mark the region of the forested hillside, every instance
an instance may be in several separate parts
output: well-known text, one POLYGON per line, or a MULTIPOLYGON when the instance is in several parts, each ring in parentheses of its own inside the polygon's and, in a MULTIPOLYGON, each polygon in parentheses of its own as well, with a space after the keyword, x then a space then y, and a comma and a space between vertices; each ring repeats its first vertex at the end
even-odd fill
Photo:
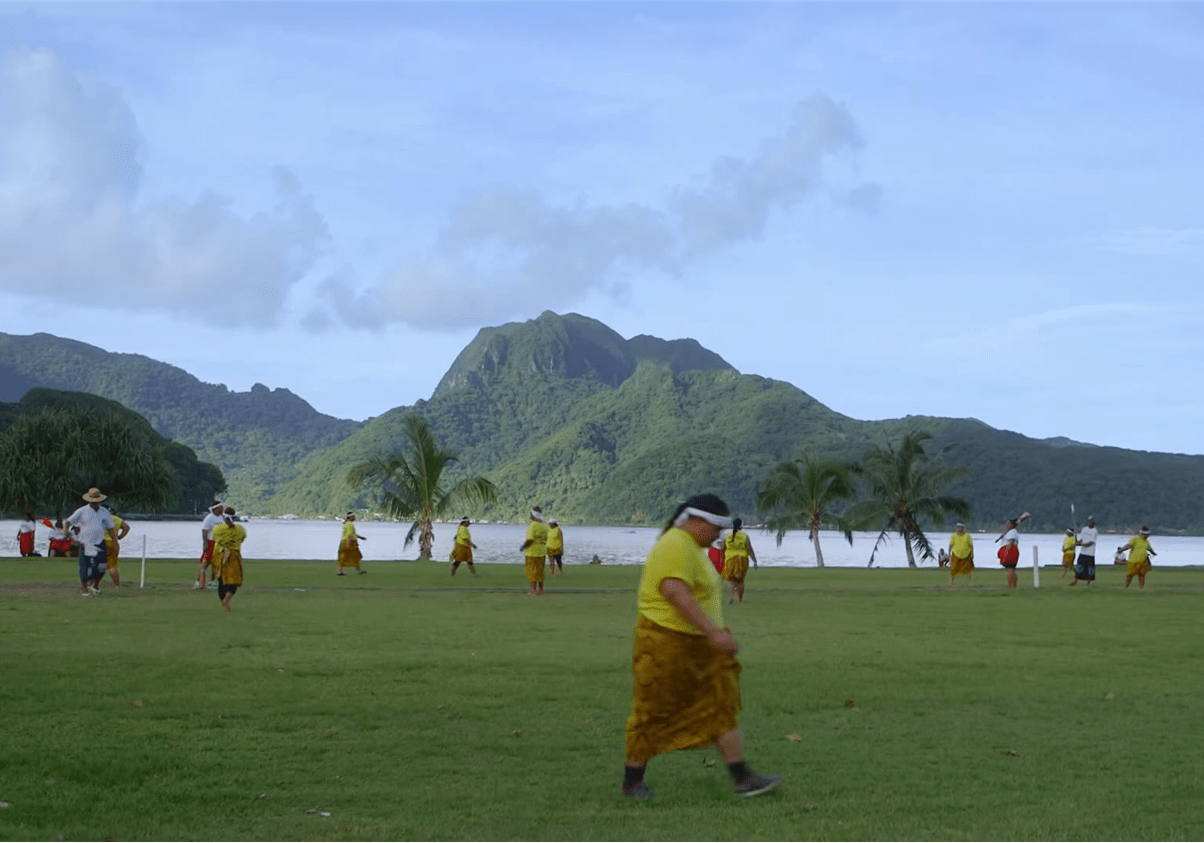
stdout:
POLYGON ((145 417, 161 435, 192 448, 200 459, 222 467, 232 496, 245 508, 260 509, 279 487, 296 475, 297 466, 310 455, 338 443, 361 427, 361 423, 324 416, 287 389, 271 389, 257 383, 250 392, 232 392, 223 385, 206 384, 179 368, 139 355, 111 353, 87 344, 43 334, 20 336, 0 334, 0 400, 16 401, 30 385, 82 392, 109 398, 145 417))
POLYGON ((700 490, 718 491, 744 516, 755 519, 754 496, 769 469, 778 461, 804 454, 858 460, 870 445, 898 441, 906 432, 922 428, 934 434, 927 450, 949 465, 966 467, 970 474, 949 492, 972 503, 972 527, 990 529, 1023 510, 1033 513, 1032 529, 1059 531, 1069 525, 1073 503, 1079 524, 1090 513, 1106 528, 1128 530, 1144 522, 1157 532, 1204 532, 1204 457, 1136 452, 1056 440, 1035 440, 972 420, 919 417, 869 422, 855 420, 827 408, 793 385, 739 372, 696 342, 641 336, 626 340, 596 319, 548 312, 531 321, 483 329, 452 363, 430 400, 394 409, 364 424, 323 417, 289 391, 256 386, 251 393, 236 393, 197 381, 179 369, 131 355, 114 355, 54 337, 0 338, 0 353, 8 363, 13 341, 24 339, 22 365, 4 371, 31 378, 43 371, 74 384, 87 379, 81 368, 109 373, 87 382, 154 408, 144 414, 159 428, 177 431, 180 439, 226 471, 235 505, 262 514, 337 515, 351 508, 377 508, 373 494, 349 490, 344 481, 349 468, 372 453, 383 454, 402 445, 402 419, 411 412, 427 418, 440 442, 462 456, 449 476, 485 475, 500 487, 498 502, 470 515, 498 520, 522 520, 533 502, 567 521, 582 523, 658 523, 679 498, 700 490))

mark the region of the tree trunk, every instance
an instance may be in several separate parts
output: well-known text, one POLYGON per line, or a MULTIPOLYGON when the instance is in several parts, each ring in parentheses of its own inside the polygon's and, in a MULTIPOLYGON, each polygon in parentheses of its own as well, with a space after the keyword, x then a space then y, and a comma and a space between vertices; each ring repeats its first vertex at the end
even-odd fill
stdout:
POLYGON ((906 552, 909 568, 917 568, 917 567, 912 546, 911 533, 906 531, 904 535, 906 552))
POLYGON ((429 518, 425 518, 422 524, 420 536, 420 559, 426 560, 430 560, 433 542, 433 526, 432 522, 429 518))
POLYGON ((824 563, 823 556, 818 533, 818 530, 812 528, 812 539, 816 557, 816 562, 817 568, 824 568, 824 563))

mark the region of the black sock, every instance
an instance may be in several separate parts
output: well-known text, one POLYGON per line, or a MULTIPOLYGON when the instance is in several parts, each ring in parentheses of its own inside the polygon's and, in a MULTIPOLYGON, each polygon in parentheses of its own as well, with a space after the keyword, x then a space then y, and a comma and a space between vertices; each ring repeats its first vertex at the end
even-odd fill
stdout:
POLYGON ((728 765, 730 773, 734 781, 738 781, 750 773, 744 761, 740 761, 728 765))
POLYGON ((646 769, 646 765, 642 765, 638 767, 624 766, 624 787, 631 787, 641 782, 644 777, 646 769))

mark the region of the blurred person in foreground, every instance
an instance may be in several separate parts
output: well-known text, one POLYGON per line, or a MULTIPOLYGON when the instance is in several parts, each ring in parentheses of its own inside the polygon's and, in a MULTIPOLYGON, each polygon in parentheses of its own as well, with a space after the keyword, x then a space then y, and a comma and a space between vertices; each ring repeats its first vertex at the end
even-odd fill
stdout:
POLYGON ((736 719, 741 706, 739 678, 742 667, 735 657, 739 648, 732 634, 722 625, 723 583, 705 551, 731 523, 729 506, 714 494, 694 495, 677 508, 645 562, 638 591, 638 619, 634 634, 632 707, 626 724, 626 756, 622 795, 647 800, 655 795, 644 779, 647 764, 653 756, 675 750, 716 746, 729 770, 737 796, 751 797, 771 791, 781 783, 781 776, 761 776, 745 764, 743 738, 736 719))

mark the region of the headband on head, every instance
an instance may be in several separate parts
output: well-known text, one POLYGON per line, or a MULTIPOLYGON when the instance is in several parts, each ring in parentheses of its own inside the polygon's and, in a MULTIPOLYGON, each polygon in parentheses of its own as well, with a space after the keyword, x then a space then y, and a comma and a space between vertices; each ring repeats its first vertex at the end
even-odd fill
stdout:
POLYGON ((543 521, 542 513, 537 511, 533 509, 530 514, 531 518, 537 521, 543 521))
POLYGON ((709 512, 705 510, 693 507, 685 507, 673 522, 673 526, 680 527, 691 517, 697 517, 721 529, 726 529, 731 527, 734 521, 729 517, 709 512))

